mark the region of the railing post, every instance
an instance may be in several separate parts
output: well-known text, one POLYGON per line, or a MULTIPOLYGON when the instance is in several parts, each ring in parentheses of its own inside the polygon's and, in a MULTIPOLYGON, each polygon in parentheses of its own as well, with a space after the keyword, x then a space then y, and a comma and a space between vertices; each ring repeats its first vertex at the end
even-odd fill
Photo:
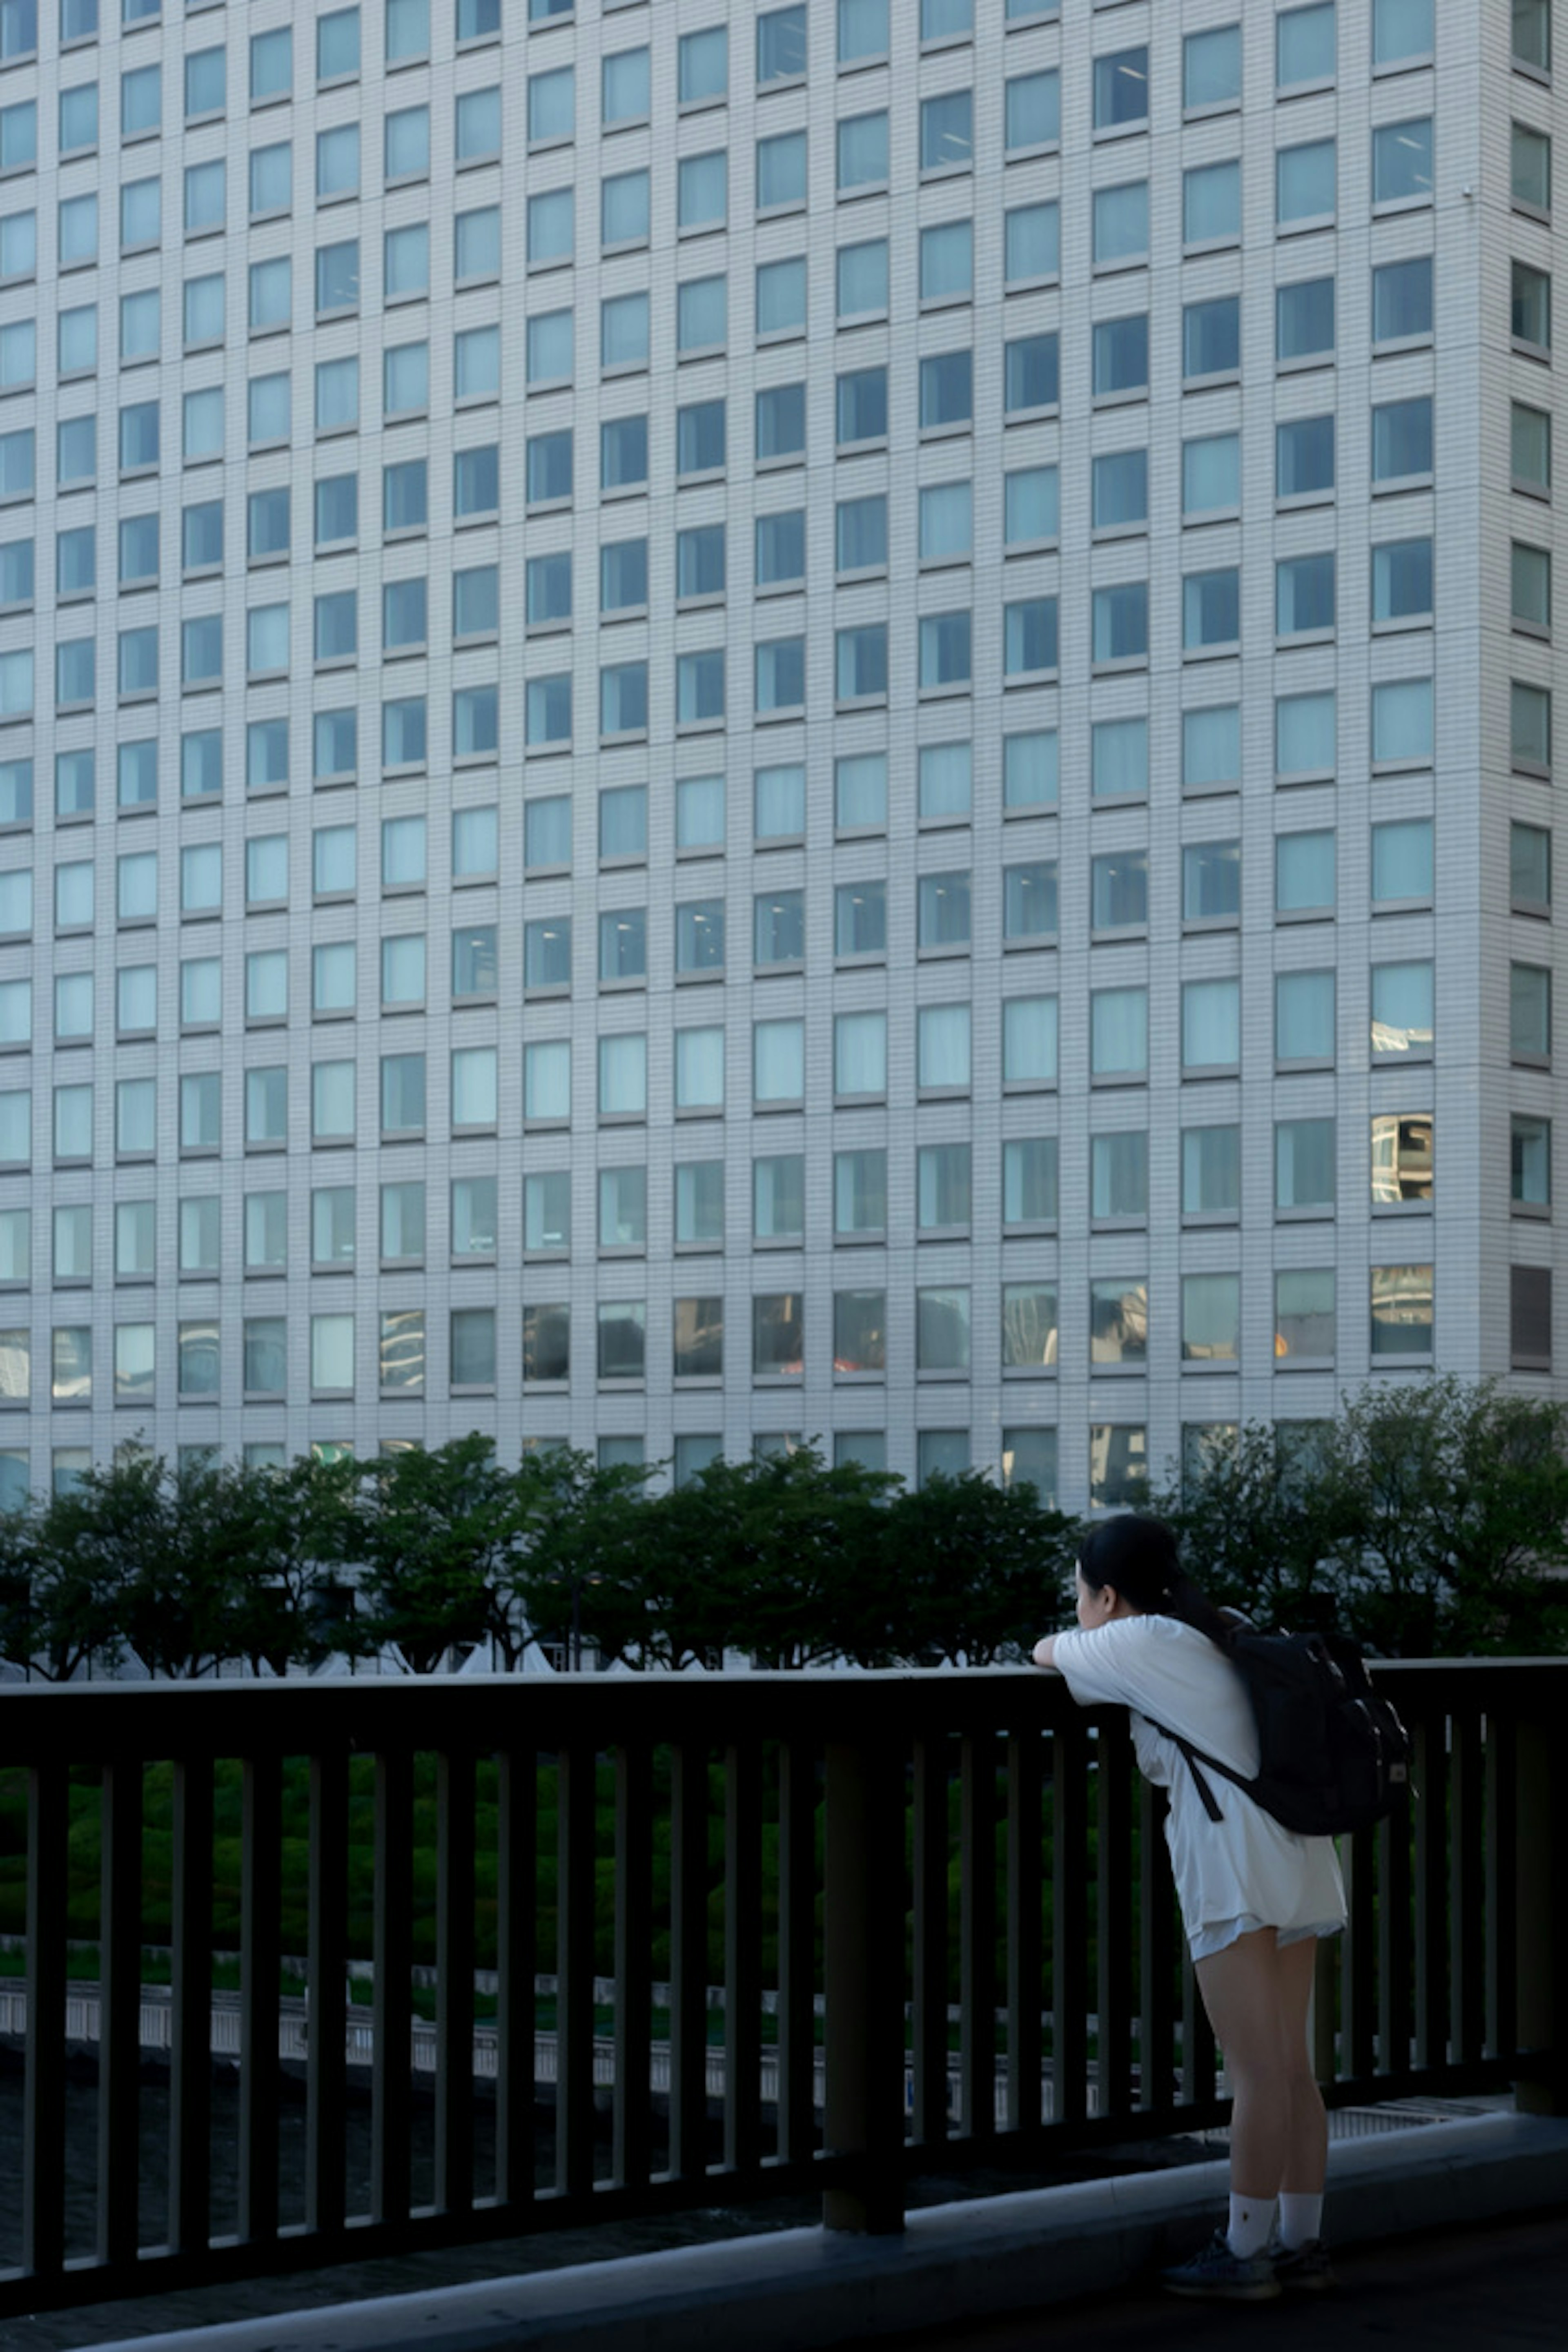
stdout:
POLYGON ((1564 1956, 1552 1897, 1560 1839, 1567 1826, 1560 1740, 1552 1727, 1539 1718, 1518 1725, 1516 1736, 1516 1857, 1515 1874, 1517 1980, 1516 2033, 1520 2058, 1514 2084, 1516 2107, 1537 2116, 1568 2114, 1568 2053, 1564 2050, 1564 2022, 1568 2011, 1561 1982, 1564 1956))
POLYGON ((851 2178, 824 2196, 824 2225, 829 2229, 889 2233, 902 2231, 904 1902, 901 1752, 883 1740, 866 1745, 830 1741, 826 1747, 824 1958, 825 1985, 826 2140, 829 2153, 851 2160, 851 2178))

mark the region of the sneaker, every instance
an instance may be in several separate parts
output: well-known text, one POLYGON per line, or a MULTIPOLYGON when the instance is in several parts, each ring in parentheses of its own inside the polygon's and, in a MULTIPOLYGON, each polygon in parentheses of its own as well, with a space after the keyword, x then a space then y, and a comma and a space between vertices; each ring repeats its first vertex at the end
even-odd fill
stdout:
POLYGON ((1322 2239, 1314 2239, 1297 2248, 1287 2248, 1276 2241, 1269 2250, 1275 2278, 1286 2292, 1322 2292, 1337 2284, 1322 2239))
POLYGON ((1257 2301, 1277 2297, 1283 2292, 1271 2255, 1265 2251, 1245 2258, 1234 2254, 1224 2231, 1216 2231, 1209 2244, 1189 2261, 1162 2272, 1162 2284, 1173 2294, 1197 2298, 1257 2301))

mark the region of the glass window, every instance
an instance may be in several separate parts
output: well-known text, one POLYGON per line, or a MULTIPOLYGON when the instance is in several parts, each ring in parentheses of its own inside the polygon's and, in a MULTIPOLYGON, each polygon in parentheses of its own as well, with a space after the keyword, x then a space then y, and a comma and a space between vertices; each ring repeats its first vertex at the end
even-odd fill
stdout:
POLYGON ((1433 541, 1427 537, 1375 545, 1372 551, 1372 615, 1373 622, 1394 624, 1430 620, 1433 609, 1433 541))
POLYGON ((1371 1276, 1371 1352, 1373 1360, 1430 1354, 1433 1347, 1434 1292, 1432 1265, 1428 1265, 1373 1267, 1371 1276))
POLYGON ((763 1020, 752 1024, 752 1100, 759 1106, 798 1102, 805 1093, 805 1024, 799 1020, 763 1020))
POLYGON ((921 302, 940 302, 969 299, 973 291, 973 224, 965 220, 937 225, 921 230, 920 238, 919 285, 921 302))
POLYGON ((1546 133, 1517 121, 1510 124, 1510 194, 1515 206, 1544 215, 1550 214, 1552 199, 1552 142, 1546 133))
POLYGON ((1190 1362, 1235 1360, 1239 1351, 1240 1277, 1233 1273, 1185 1274, 1182 1278, 1182 1361, 1190 1362))
POLYGON ((1094 1079, 1115 1082, 1142 1081, 1147 1075, 1148 1049, 1148 991, 1141 986, 1093 991, 1090 997, 1091 1072, 1094 1079))
POLYGON ((1094 722, 1090 731, 1090 791, 1095 799, 1141 797, 1146 793, 1148 782, 1148 722, 1142 718, 1094 722))
POLYGON ((605 129, 647 119, 649 110, 649 50, 646 46, 612 52, 603 59, 601 120, 605 129))
POLYGON ((1091 600, 1091 641, 1093 660, 1098 664, 1145 660, 1148 653, 1148 583, 1140 581, 1095 589, 1091 600))
POLYGON ((1027 336, 1008 341, 1004 348, 1004 413, 1011 417, 1056 406, 1059 398, 1059 339, 1055 331, 1027 336))
POLYGON ((922 173, 969 168, 973 159, 973 91, 961 89, 921 100, 920 113, 920 161, 922 173))
POLYGON ((1281 91, 1333 80, 1336 66, 1336 37, 1334 0, 1315 0, 1315 4, 1285 11, 1277 18, 1276 74, 1277 89, 1281 91))
MULTIPOLYGON (((1387 263, 1374 268, 1373 274, 1373 332, 1374 346, 1430 337, 1434 320, 1433 264, 1430 256, 1406 261, 1387 263)), ((1520 335, 1521 312, 1518 305, 1519 287, 1516 264, 1514 333, 1520 335)), ((1525 323, 1542 324, 1542 314, 1532 311, 1525 323)))
POLYGON ((1510 546, 1510 614, 1515 628, 1540 635, 1550 635, 1552 619, 1552 558, 1549 551, 1515 540, 1510 546))
POLYGON ((889 170, 889 119, 886 110, 839 119, 837 125, 837 187, 840 194, 886 184, 889 170))
POLYGON ((807 305, 807 272, 805 258, 783 260, 758 266, 755 280, 755 326, 759 336, 804 332, 806 325, 807 305))
POLYGON ((724 347, 727 332, 727 278, 717 276, 684 281, 677 289, 677 351, 682 354, 724 347))
POLYGON ((1371 979, 1371 1046, 1374 1056, 1429 1056, 1433 1045, 1435 979, 1433 963, 1425 960, 1373 965, 1371 979))
POLYGON ((805 390, 804 383, 774 387, 757 394, 755 411, 755 453, 758 463, 804 457, 806 427, 805 390))
POLYGON ((1510 965, 1510 1050, 1513 1060, 1544 1065, 1550 1058, 1552 1047, 1552 974, 1547 968, 1516 962, 1510 965))
POLYGON ((533 268, 573 259, 574 237, 574 206, 572 188, 538 192, 528 198, 526 216, 526 247, 529 267, 533 268))
POLYGON ((1433 54, 1435 0, 1373 0, 1373 59, 1374 67, 1397 65, 1425 59, 1433 54))
POLYGON ((1095 130, 1117 130, 1141 126, 1148 117, 1148 51, 1146 47, 1137 47, 1097 58, 1093 65, 1093 123, 1095 130))
POLYGON ((1090 1138, 1090 1214, 1096 1222, 1146 1222, 1148 1205, 1148 1131, 1142 1129, 1095 1135, 1090 1138))
POLYGON ((837 0, 837 59, 841 67, 889 55, 889 0, 837 0))
POLYGON ((1334 693, 1331 691, 1278 698, 1276 704, 1276 772, 1282 777, 1333 773, 1336 761, 1336 711, 1334 693))
POLYGON ((1240 467, 1239 435, 1231 433, 1185 441, 1182 444, 1184 517, 1236 511, 1240 504, 1240 467))
POLYGON ((1120 267, 1147 258, 1149 245, 1148 183, 1143 180, 1095 190, 1092 198, 1092 257, 1096 268, 1120 267))
MULTIPOLYGON (((1335 280, 1327 277, 1279 287, 1276 293, 1276 356, 1281 365, 1331 358, 1335 346, 1335 280)), ((1374 271, 1374 310, 1378 272, 1374 271)))
POLYGON ((726 100, 728 92, 728 27, 718 26, 680 37, 678 50, 678 97, 682 106, 726 100))
POLYGON ((1276 428, 1276 496, 1282 499, 1331 495, 1335 482, 1335 421, 1332 414, 1280 423, 1276 428))
POLYGON ((1552 283, 1549 274, 1515 259, 1511 265, 1510 328, 1514 341, 1541 352, 1550 352, 1552 340, 1552 283))
POLYGON ((1092 329, 1092 392, 1097 398, 1127 395, 1147 392, 1149 359, 1148 315, 1139 315, 1098 322, 1092 329))
POLYGON ((1510 1198, 1515 1207, 1530 1211, 1547 1211, 1552 1203, 1552 1121, 1548 1118, 1515 1112, 1510 1119, 1510 1198))
MULTIPOLYGON (((645 415, 633 417, 611 420, 601 425, 601 488, 606 492, 643 486, 647 478, 647 420, 645 415)), ((717 405, 722 415, 722 403, 717 405)))
POLYGON ((1374 485, 1401 482, 1413 478, 1429 477, 1433 469, 1433 402, 1427 394, 1373 407, 1372 478, 1374 485))
POLYGON ((1183 1068, 1187 1071, 1231 1068, 1238 1066, 1240 1055, 1240 984, 1235 978, 1187 981, 1182 986, 1183 1068))
MULTIPOLYGON (((1547 828, 1516 822, 1510 824, 1510 902, 1514 910, 1538 914, 1549 913, 1552 903, 1552 835, 1547 828)), ((1428 820, 1426 894, 1430 896, 1430 824, 1428 820)))
POLYGON ((1183 646, 1185 652, 1209 651, 1232 646, 1240 641, 1239 571, 1233 567, 1184 576, 1183 583, 1183 646))
POLYGON ((1005 83, 1005 151, 1011 157, 1056 144, 1060 135, 1059 71, 1053 68, 1011 77, 1005 83))
POLYGON ((1278 1363, 1331 1363, 1334 1360, 1336 1339, 1336 1277, 1333 1268, 1316 1269, 1281 1269, 1276 1273, 1274 1353, 1278 1363))
POLYGON ((1241 95, 1241 26, 1229 25, 1186 35, 1183 44, 1183 105, 1187 111, 1238 106, 1241 95))
POLYGON ((1184 845, 1183 851, 1183 919, 1187 923, 1231 922, 1239 919, 1240 845, 1233 840, 1184 845))
POLYGON ((1276 226, 1288 228, 1332 219, 1335 210, 1336 168, 1336 142, 1329 138, 1279 150, 1276 158, 1276 226))
POLYGON ((1373 132, 1373 189, 1374 204, 1430 203, 1433 194, 1433 121, 1429 116, 1378 126, 1373 132))
POLYGON ((1373 1116, 1371 1139, 1371 1190, 1373 1207, 1395 1206, 1413 1202, 1429 1204, 1433 1194, 1433 1120, 1429 1114, 1412 1115, 1384 1114, 1373 1116))
POLYGON ((1276 912, 1282 915, 1313 915, 1332 913, 1335 902, 1335 844, 1332 830, 1280 834, 1276 839, 1276 912))
POLYGON ((1275 985, 1276 1060, 1280 1063, 1301 1062, 1333 1063, 1334 1052, 1335 977, 1331 971, 1307 971, 1278 973, 1275 985))
POLYGON ((1147 1283, 1144 1279, 1109 1278, 1090 1282, 1091 1365, 1142 1364, 1147 1360, 1148 1309, 1147 1283))
POLYGON ((1240 712, 1237 705, 1222 705, 1183 713, 1183 790, 1194 793, 1226 789, 1240 782, 1240 712))
POLYGON ((1237 373, 1240 363, 1239 297, 1225 296, 1185 305, 1183 311, 1183 366, 1185 382, 1237 373))
POLYGON ((888 240, 875 239, 839 247, 837 257, 837 316, 840 322, 855 318, 886 314, 889 299, 888 240))
POLYGON ((1281 637, 1331 630, 1336 624, 1335 555, 1326 552, 1283 559, 1276 563, 1276 632, 1281 637))
POLYGON ((1182 1208, 1184 1217, 1233 1218, 1239 1213, 1240 1175, 1240 1127, 1228 1125, 1184 1129, 1182 1138, 1182 1208))

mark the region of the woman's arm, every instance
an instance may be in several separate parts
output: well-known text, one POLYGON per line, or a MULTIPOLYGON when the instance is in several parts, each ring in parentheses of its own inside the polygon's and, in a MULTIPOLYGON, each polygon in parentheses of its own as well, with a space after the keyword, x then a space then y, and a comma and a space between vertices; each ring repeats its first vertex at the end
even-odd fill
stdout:
POLYGON ((1055 1664, 1054 1655, 1055 1635, 1047 1635, 1037 1643, 1032 1654, 1032 1660, 1036 1666, 1044 1669, 1053 1669, 1055 1664))

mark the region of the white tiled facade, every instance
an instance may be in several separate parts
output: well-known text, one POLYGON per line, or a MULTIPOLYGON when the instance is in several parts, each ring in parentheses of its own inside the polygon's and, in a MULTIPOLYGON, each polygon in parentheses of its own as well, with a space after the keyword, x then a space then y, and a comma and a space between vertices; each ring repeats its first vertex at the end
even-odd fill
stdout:
POLYGON ((1432 1367, 1568 1393, 1552 1339, 1552 6, 1548 0, 0 0, 0 1488, 13 1500, 134 1439, 256 1459, 491 1431, 504 1459, 542 1440, 689 1467, 794 1433, 909 1475, 971 1465, 1034 1479, 1074 1510, 1189 1459, 1213 1424, 1321 1419, 1370 1374, 1432 1367))

